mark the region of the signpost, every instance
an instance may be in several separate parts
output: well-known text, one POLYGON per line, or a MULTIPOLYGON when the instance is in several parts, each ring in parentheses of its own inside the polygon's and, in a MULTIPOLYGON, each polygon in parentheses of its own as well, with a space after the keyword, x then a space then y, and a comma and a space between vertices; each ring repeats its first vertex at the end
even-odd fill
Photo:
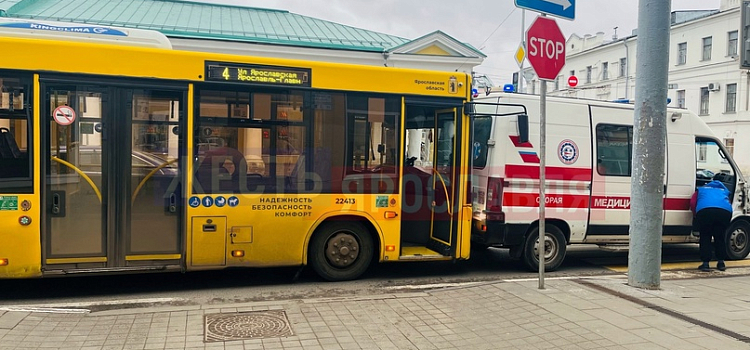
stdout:
POLYGON ((527 9, 549 15, 569 20, 575 20, 575 4, 576 0, 515 0, 515 7, 527 9))
MULTIPOLYGON (((545 222, 545 191, 546 181, 545 177, 546 151, 546 103, 547 81, 555 79, 565 64, 565 39, 556 22, 552 19, 541 16, 535 19, 526 34, 526 38, 529 62, 540 79, 540 164, 539 187, 539 217, 538 240, 539 266, 539 289, 544 289, 545 249, 546 245, 545 222)), ((517 4, 522 0, 516 0, 517 4)))

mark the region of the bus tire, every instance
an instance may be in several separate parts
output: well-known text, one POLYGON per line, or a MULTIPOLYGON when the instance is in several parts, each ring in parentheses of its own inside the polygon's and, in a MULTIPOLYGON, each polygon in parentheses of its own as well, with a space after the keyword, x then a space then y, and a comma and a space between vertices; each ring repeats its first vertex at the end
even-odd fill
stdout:
POLYGON ((738 260, 745 259, 750 252, 750 223, 744 220, 735 220, 730 226, 726 234, 726 247, 728 260, 738 260))
MULTIPOLYGON (((549 223, 545 225, 545 271, 555 271, 561 266, 566 254, 566 240, 561 230, 556 226, 549 223)), ((538 225, 529 232, 526 238, 522 255, 522 260, 525 266, 531 271, 539 271, 539 261, 537 249, 539 237, 538 225)))
POLYGON ((319 276, 328 281, 342 281, 355 279, 362 275, 368 268, 373 259, 374 251, 372 238, 368 229, 358 222, 354 221, 340 221, 327 223, 317 229, 310 242, 308 262, 319 276))

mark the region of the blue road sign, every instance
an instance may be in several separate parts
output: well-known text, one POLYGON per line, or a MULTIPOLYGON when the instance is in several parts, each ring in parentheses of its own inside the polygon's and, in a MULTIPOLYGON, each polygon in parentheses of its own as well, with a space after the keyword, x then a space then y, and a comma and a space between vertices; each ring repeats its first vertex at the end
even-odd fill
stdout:
POLYGON ((547 14, 561 18, 571 20, 575 20, 575 4, 576 0, 515 0, 516 7, 523 8, 547 14))

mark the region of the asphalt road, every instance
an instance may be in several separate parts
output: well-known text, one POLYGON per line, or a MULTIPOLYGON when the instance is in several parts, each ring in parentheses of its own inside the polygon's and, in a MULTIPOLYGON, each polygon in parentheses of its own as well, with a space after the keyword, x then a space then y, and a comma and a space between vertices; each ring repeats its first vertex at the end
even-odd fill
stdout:
MULTIPOLYGON (((487 281, 514 279, 538 278, 538 272, 527 271, 519 262, 510 259, 505 249, 490 249, 473 253, 471 260, 456 262, 411 262, 378 264, 359 280, 335 283, 323 281, 309 269, 289 268, 241 269, 203 272, 71 277, 28 280, 0 280, 0 307, 26 306, 101 309, 140 307, 151 305, 222 304, 237 302, 260 301, 366 295, 404 292, 487 281)), ((559 271, 545 273, 547 278, 622 274, 616 270, 627 266, 627 251, 611 251, 585 245, 569 247, 566 259, 559 271)), ((662 256, 665 263, 689 262, 681 265, 692 270, 698 263, 698 246, 694 244, 664 246, 662 256)))

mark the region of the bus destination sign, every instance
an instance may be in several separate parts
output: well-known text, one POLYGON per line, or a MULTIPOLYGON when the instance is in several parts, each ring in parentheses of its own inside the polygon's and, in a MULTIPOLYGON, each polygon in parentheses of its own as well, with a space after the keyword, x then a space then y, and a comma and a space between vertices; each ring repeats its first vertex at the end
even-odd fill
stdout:
POLYGON ((249 65, 213 62, 206 62, 206 81, 218 81, 244 83, 249 84, 272 85, 294 86, 303 87, 311 87, 311 69, 287 67, 256 65, 249 65))

